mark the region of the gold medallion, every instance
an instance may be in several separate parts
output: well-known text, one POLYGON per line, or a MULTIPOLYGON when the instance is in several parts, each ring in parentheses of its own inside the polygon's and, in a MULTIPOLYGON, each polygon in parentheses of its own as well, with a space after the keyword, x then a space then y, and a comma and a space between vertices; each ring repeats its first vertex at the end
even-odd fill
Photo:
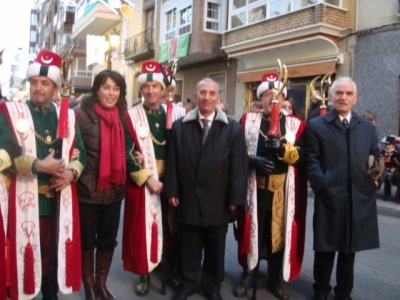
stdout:
POLYGON ((29 130, 29 122, 27 120, 23 119, 19 119, 16 123, 16 128, 19 133, 24 134, 28 132, 29 130))
POLYGON ((252 126, 254 127, 251 127, 248 129, 248 133, 251 135, 257 135, 258 133, 258 128, 256 126, 252 126))
POLYGON ((50 135, 49 134, 46 138, 46 142, 48 143, 51 143, 52 139, 50 135))
POLYGON ((155 123, 155 127, 158 128, 159 128, 159 123, 155 123))
POLYGON ((148 130, 147 132, 146 128, 142 127, 139 127, 138 130, 138 135, 141 139, 145 139, 148 135, 148 130))

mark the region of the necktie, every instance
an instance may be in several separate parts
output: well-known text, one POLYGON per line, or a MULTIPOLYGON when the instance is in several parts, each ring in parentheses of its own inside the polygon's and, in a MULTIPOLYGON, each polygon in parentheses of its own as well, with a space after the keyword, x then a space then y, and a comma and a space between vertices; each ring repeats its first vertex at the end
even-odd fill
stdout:
POLYGON ((201 119, 201 120, 203 124, 203 144, 205 141, 209 131, 209 127, 208 124, 209 120, 207 119, 201 119))
POLYGON ((342 123, 346 130, 350 129, 349 128, 349 123, 347 119, 345 117, 342 121, 342 123))

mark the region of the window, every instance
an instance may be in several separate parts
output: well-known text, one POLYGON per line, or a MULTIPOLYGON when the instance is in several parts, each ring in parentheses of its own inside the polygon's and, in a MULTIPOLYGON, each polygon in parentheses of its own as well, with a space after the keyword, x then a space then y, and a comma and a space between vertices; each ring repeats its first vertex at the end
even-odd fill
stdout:
POLYGON ((30 30, 30 42, 37 42, 37 32, 32 30, 31 32, 30 30))
POLYGON ((31 24, 32 26, 36 26, 37 24, 37 19, 38 15, 36 14, 31 14, 31 24))
MULTIPOLYGON (((230 9, 230 30, 235 28, 240 27, 254 23, 266 19, 267 13, 267 6, 270 0, 233 0, 233 3, 230 9)), ((290 0, 282 0, 284 1, 292 1, 290 0)), ((280 2, 281 0, 274 0, 280 2)))
POLYGON ((192 9, 191 6, 185 8, 180 11, 180 18, 179 31, 179 35, 183 35, 190 32, 191 30, 192 13, 192 9))
POLYGON ((91 78, 92 76, 92 65, 88 66, 86 66, 86 60, 85 58, 77 57, 79 58, 75 58, 74 65, 74 76, 77 77, 91 78))
POLYGON ((220 4, 209 1, 207 1, 206 20, 205 29, 219 32, 221 28, 220 27, 220 22, 221 6, 220 4))
POLYGON ((225 102, 226 80, 226 72, 220 72, 216 73, 212 73, 208 74, 208 77, 212 79, 218 83, 220 91, 220 98, 221 102, 225 102))
POLYGON ((171 39, 175 37, 176 35, 176 8, 166 13, 166 26, 165 39, 166 41, 171 39))
POLYGON ((181 35, 184 35, 191 32, 192 14, 192 0, 163 0, 164 22, 164 31, 163 33, 164 41, 168 41, 181 35))

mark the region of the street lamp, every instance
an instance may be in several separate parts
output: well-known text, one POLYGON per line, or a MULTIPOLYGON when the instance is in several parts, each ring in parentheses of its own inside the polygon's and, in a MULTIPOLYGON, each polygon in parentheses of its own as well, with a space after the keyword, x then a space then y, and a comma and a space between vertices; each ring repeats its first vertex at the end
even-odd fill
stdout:
POLYGON ((108 46, 107 44, 108 51, 106 52, 108 56, 107 65, 107 69, 110 70, 111 70, 111 59, 112 53, 119 44, 119 36, 116 30, 114 28, 111 33, 108 37, 108 46))

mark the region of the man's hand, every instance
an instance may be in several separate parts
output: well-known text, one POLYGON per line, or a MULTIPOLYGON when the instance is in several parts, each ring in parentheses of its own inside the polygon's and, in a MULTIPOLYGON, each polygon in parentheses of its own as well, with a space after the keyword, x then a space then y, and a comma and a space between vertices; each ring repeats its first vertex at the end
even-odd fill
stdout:
POLYGON ((151 193, 158 194, 162 193, 163 183, 151 177, 147 180, 146 184, 149 189, 151 193))
POLYGON ((265 143, 265 147, 269 149, 273 149, 277 151, 278 155, 282 157, 284 153, 284 148, 282 143, 279 137, 272 135, 268 134, 265 143))
POLYGON ((76 159, 78 159, 80 154, 80 150, 78 148, 74 148, 72 153, 71 160, 76 159))
POLYGON ((135 151, 134 156, 135 161, 139 164, 142 164, 144 160, 144 156, 138 151, 135 151))
POLYGON ((42 160, 38 160, 35 165, 35 168, 38 173, 45 173, 57 176, 61 176, 66 169, 66 165, 63 159, 56 159, 54 158, 55 150, 51 149, 48 156, 42 160))
POLYGON ((57 192, 61 191, 61 190, 69 184, 70 184, 73 179, 74 175, 72 170, 70 169, 65 169, 62 173, 56 176, 54 176, 49 180, 51 189, 53 189, 57 192))
POLYGON ((273 162, 270 160, 264 157, 260 156, 250 155, 249 158, 249 164, 250 168, 254 169, 258 174, 266 176, 270 175, 273 170, 275 166, 273 162))
POLYGON ((179 203, 179 199, 176 197, 171 197, 170 199, 169 197, 169 201, 168 199, 170 205, 175 206, 173 207, 178 207, 179 203))

